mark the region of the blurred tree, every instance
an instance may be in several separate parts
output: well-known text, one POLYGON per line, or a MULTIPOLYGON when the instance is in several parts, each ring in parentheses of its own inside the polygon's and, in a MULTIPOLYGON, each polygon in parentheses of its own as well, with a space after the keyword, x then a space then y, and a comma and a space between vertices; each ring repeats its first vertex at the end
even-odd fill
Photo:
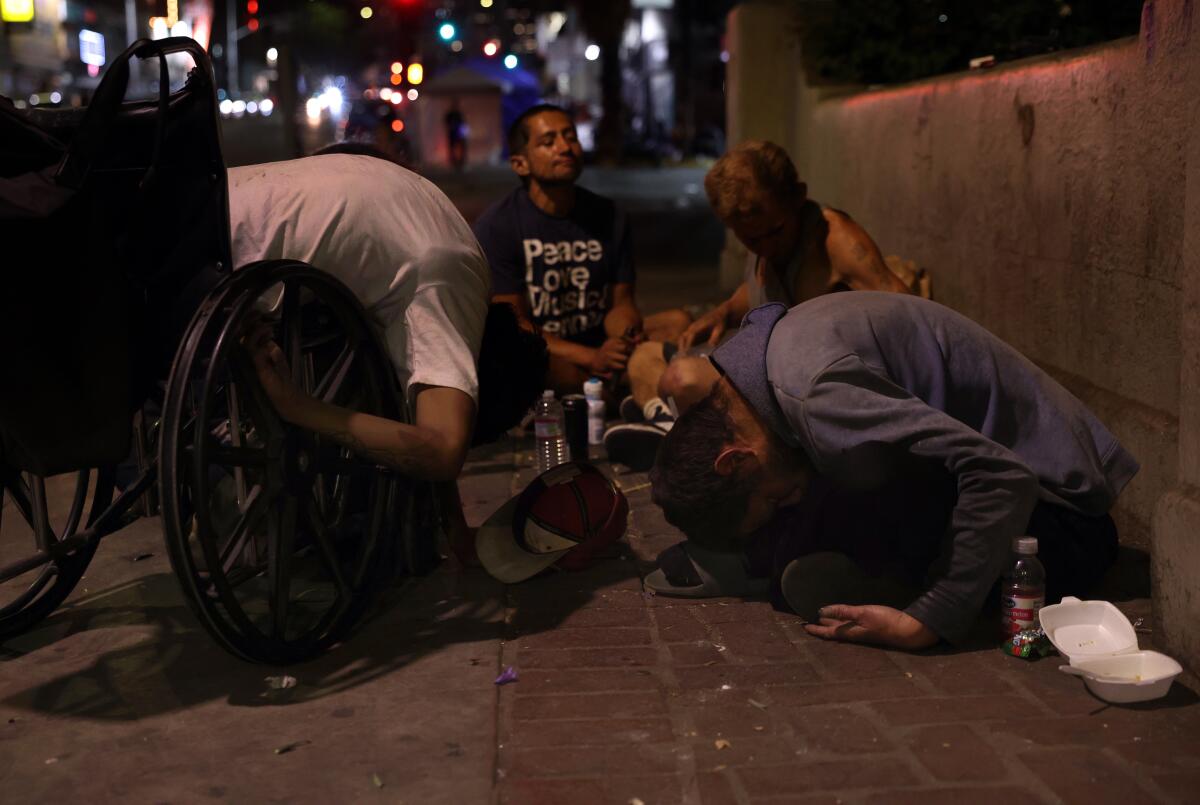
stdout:
POLYGON ((1143 0, 877 0, 834 0, 814 3, 802 14, 802 34, 806 61, 814 75, 834 83, 895 83, 966 69, 970 58, 993 54, 999 62, 1133 35, 1138 32, 1143 0))

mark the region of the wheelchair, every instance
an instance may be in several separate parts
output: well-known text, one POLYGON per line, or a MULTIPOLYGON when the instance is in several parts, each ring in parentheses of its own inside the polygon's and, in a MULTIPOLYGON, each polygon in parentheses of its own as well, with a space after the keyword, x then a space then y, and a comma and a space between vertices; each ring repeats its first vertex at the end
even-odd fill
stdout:
POLYGON ((422 486, 365 461, 334 441, 290 426, 273 410, 241 339, 253 322, 269 321, 297 384, 314 397, 361 411, 407 422, 406 406, 386 351, 362 306, 343 284, 310 265, 276 260, 232 270, 226 173, 220 146, 215 85, 207 53, 190 38, 138 41, 110 64, 88 108, 20 111, 0 97, 0 239, 5 245, 0 325, 0 641, 27 630, 54 611, 80 581, 101 540, 139 518, 160 513, 167 552, 190 609, 219 645, 245 660, 285 665, 315 656, 343 638, 365 615, 375 591, 398 575, 424 572, 431 564, 422 486), (124 97, 133 59, 159 63, 158 98, 130 102, 124 97), (187 53, 194 64, 181 88, 169 86, 168 56, 187 53))

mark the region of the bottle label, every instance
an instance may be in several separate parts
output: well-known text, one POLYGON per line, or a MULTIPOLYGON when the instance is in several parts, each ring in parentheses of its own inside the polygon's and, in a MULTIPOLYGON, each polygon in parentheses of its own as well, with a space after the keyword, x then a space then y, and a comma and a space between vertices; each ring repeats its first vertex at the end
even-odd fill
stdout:
POLYGON ((1014 595, 1004 594, 1001 599, 1002 609, 1002 629, 1007 634, 1013 634, 1028 629, 1036 628, 1038 624, 1038 614, 1044 603, 1044 596, 1014 595))
POLYGON ((536 438, 559 438, 563 435, 560 423, 554 419, 546 420, 535 420, 535 434, 536 438))

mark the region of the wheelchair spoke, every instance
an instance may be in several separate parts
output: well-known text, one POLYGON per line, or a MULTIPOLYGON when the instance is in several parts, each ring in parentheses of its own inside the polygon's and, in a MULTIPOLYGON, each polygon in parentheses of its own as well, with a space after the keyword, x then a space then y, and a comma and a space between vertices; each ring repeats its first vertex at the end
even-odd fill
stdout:
POLYGON ((340 597, 345 601, 349 601, 352 597, 352 591, 347 582, 335 547, 331 541, 330 536, 321 519, 321 514, 317 509, 314 502, 309 501, 307 508, 307 520, 319 549, 319 554, 324 558, 327 568, 333 577, 334 583, 340 597))
POLYGON ((302 347, 302 319, 300 307, 301 287, 299 283, 285 280, 281 310, 281 344, 295 383, 306 391, 310 391, 305 383, 304 358, 302 347))
POLYGON ((53 542, 57 541, 50 527, 44 478, 34 475, 30 475, 30 488, 33 506, 33 525, 35 533, 35 540, 39 550, 47 550, 53 542))
POLYGON ((352 345, 347 344, 317 385, 313 395, 326 402, 332 402, 341 390, 356 356, 356 351, 352 345))
POLYGON ((257 485, 249 491, 244 511, 235 526, 225 546, 222 550, 219 559, 222 572, 228 574, 237 562, 261 521, 268 512, 274 499, 264 493, 263 485, 257 485))
POLYGON ((236 343, 228 352, 230 368, 242 393, 240 400, 245 410, 238 412, 249 414, 257 425, 273 436, 281 435, 283 430, 282 421, 258 380, 256 371, 246 351, 236 343))
POLYGON ((268 522, 268 555, 271 625, 271 638, 278 640, 285 639, 289 605, 292 555, 295 542, 299 500, 292 496, 284 495, 274 503, 268 522))

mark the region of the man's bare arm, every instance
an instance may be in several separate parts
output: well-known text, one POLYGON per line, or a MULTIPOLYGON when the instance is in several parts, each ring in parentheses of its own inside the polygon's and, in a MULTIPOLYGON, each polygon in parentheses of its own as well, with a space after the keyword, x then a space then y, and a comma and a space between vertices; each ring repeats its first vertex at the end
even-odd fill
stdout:
POLYGON ((826 243, 831 269, 830 284, 843 283, 853 290, 875 290, 908 293, 909 289, 904 284, 887 266, 878 247, 865 230, 846 214, 826 209, 825 214, 829 227, 826 243))
POLYGON ((612 306, 605 318, 604 325, 607 335, 611 337, 622 337, 631 327, 636 334, 642 331, 643 318, 636 305, 634 297, 634 283, 615 283, 612 306))

